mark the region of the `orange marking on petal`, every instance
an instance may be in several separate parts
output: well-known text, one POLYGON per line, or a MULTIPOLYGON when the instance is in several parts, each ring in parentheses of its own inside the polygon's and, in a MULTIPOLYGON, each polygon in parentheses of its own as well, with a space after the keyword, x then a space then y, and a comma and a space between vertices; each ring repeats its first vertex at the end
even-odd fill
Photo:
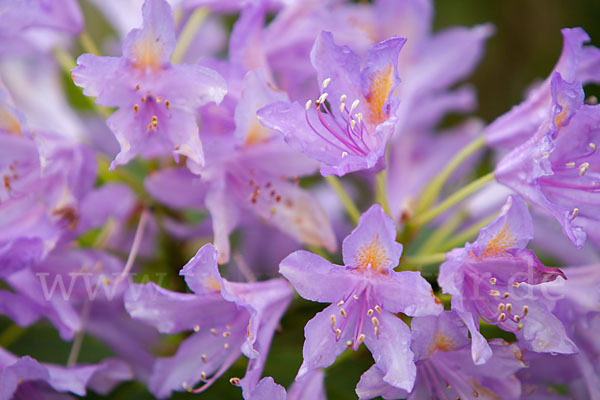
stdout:
POLYGON ((215 291, 220 291, 222 287, 221 285, 214 276, 209 276, 205 278, 204 282, 203 282, 205 287, 209 290, 215 291))
POLYGON ((488 257, 494 256, 498 256, 505 252, 507 248, 511 247, 516 243, 516 239, 508 230, 508 226, 505 224, 498 234, 488 242, 485 250, 482 255, 483 258, 488 257))
POLYGON ((381 70, 373 74, 370 81, 370 87, 369 92, 365 98, 367 102, 367 120, 371 125, 376 126, 385 121, 388 117, 388 113, 383 109, 393 85, 393 65, 389 64, 388 67, 381 70))
POLYGON ((386 267, 388 267, 389 261, 384 247, 378 243, 378 237, 376 237, 371 243, 360 248, 355 257, 355 262, 359 269, 365 269, 370 268, 373 270, 383 272, 386 267))
POLYGON ((6 131, 10 134, 18 135, 22 135, 21 125, 16 117, 5 107, 0 105, 0 130, 6 131))
POLYGON ((248 146, 264 142, 267 139, 272 135, 269 130, 261 125, 256 118, 250 126, 244 145, 248 146))
POLYGON ((164 49, 159 38, 155 38, 153 34, 150 31, 145 37, 137 42, 134 46, 134 67, 141 69, 149 68, 152 69, 160 69, 162 62, 164 49))
POLYGON ((567 118, 569 108, 566 106, 564 106, 558 115, 555 116, 554 122, 558 130, 559 129, 560 129, 567 118))
POLYGON ((455 350, 456 344, 448 337, 439 332, 437 332, 434 338, 433 342, 430 346, 428 350, 428 354, 431 354, 436 351, 449 352, 455 350))

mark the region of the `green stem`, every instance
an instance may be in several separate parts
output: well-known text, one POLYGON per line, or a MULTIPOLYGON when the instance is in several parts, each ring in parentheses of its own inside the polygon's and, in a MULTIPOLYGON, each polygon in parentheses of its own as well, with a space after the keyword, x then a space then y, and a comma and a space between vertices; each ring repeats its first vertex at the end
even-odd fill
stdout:
POLYGON ((379 172, 376 176, 376 202, 380 204, 386 214, 391 215, 391 212, 388 200, 386 187, 387 175, 387 169, 382 170, 384 171, 379 172))
POLYGON ((198 30, 210 12, 206 6, 195 10, 189 18, 182 31, 177 41, 176 47, 171 56, 171 62, 176 65, 182 61, 198 30))
POLYGON ((422 214, 417 216, 411 224, 412 226, 419 227, 429 222, 476 191, 480 188, 494 179, 494 173, 490 172, 467 185, 456 192, 447 198, 437 206, 434 208, 429 210, 422 214))
POLYGON ((418 250, 416 254, 426 254, 431 253, 441 246, 445 239, 446 239, 457 229, 467 216, 467 213, 461 210, 450 217, 433 232, 421 246, 418 250))
POLYGON ((101 53, 99 49, 87 31, 84 31, 80 34, 79 39, 80 43, 83 49, 86 53, 90 53, 96 55, 100 55, 101 53))
POLYGON ((422 192, 418 205, 417 214, 422 213, 430 207, 437 199, 441 190, 448 179, 457 168, 471 155, 478 150, 485 146, 485 136, 479 136, 460 151, 430 183, 422 192))
POLYGON ((493 215, 485 218, 480 221, 472 226, 462 231, 457 233, 452 239, 446 242, 444 246, 439 249, 443 251, 448 251, 456 247, 463 246, 468 241, 475 237, 482 228, 488 225, 491 221, 497 217, 497 213, 493 215))
POLYGON ((354 223, 357 224, 360 216, 360 212, 358 208, 354 203, 341 184, 339 180, 336 176, 330 175, 325 178, 325 179, 334 190, 341 199, 346 210, 348 214, 351 218, 354 223))
POLYGON ((77 332, 70 351, 67 362, 67 366, 70 367, 76 364, 81 348, 85 334, 87 324, 89 317, 91 306, 91 302, 88 298, 84 302, 80 317, 81 325, 81 329, 77 332))
POLYGON ((434 254, 407 256, 403 257, 399 265, 403 268, 419 268, 426 265, 437 264, 443 262, 445 259, 445 253, 434 253, 434 254))

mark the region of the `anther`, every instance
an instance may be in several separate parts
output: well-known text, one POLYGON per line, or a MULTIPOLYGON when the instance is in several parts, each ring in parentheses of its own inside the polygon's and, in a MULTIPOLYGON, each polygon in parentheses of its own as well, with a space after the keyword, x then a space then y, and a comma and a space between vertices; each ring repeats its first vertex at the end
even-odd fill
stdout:
POLYGON ((170 107, 170 102, 169 100, 165 100, 165 101, 164 103, 166 108, 169 109, 170 107))
POLYGON ((363 117, 362 113, 359 113, 355 114, 355 116, 357 120, 358 123, 361 123, 363 117))
POLYGON ((360 299, 359 298, 359 296, 355 294, 354 293, 353 298, 356 300, 360 299))
POLYGON ((240 378, 236 377, 231 377, 229 381, 231 385, 238 386, 240 383, 240 378))
POLYGON ((348 154, 346 151, 343 151, 342 154, 342 158, 344 158, 349 155, 348 154))
POLYGON ((227 331, 225 332, 223 332, 223 337, 227 337, 226 338, 231 336, 231 333, 227 331))
POLYGON ((372 316, 374 311, 372 310, 374 309, 370 309, 367 311, 367 315, 370 317, 372 316))
POLYGON ((579 176, 583 176, 587 171, 588 170, 590 165, 588 162, 584 162, 578 167, 579 171, 579 176))
POLYGON ((206 380, 207 378, 207 376, 205 372, 203 370, 201 373, 201 378, 202 380, 206 380))
POLYGON ((153 126, 157 126, 158 124, 158 119, 156 115, 152 116, 152 124, 153 126))
POLYGON ((312 104, 312 100, 308 100, 305 105, 305 109, 308 110, 309 110, 312 104))
POLYGON ((153 126, 152 122, 151 124, 150 122, 147 127, 147 130, 150 131, 152 130, 153 126))
POLYGON ((359 345, 365 340, 366 336, 366 335, 362 333, 358 336, 356 344, 359 345))
POLYGON ((323 89, 327 88, 327 87, 329 84, 331 80, 331 78, 326 78, 322 83, 322 87, 323 89))
POLYGON ((588 146, 592 151, 595 151, 596 149, 596 144, 592 143, 589 143, 588 146))
POLYGON ((330 318, 331 322, 331 325, 334 326, 335 326, 336 322, 336 318, 335 315, 332 314, 330 318))
POLYGON ((139 110, 139 106, 138 104, 134 104, 133 109, 134 113, 137 113, 139 110))
POLYGON ((215 328, 211 328, 210 330, 211 334, 216 335, 217 335, 218 332, 217 331, 215 328))
POLYGON ((572 168, 575 167, 576 163, 575 165, 575 162, 569 162, 564 165, 568 168, 572 168))
POLYGON ((479 395, 480 394, 476 391, 475 392, 474 390, 473 395, 476 399, 479 395))
POLYGON ((155 99, 156 103, 160 103, 162 102, 162 98, 161 96, 157 96, 155 99))
POLYGON ((321 95, 316 101, 317 104, 321 104, 325 102, 328 96, 328 93, 324 92, 326 93, 322 93, 321 95))
POLYGON ((137 84, 134 89, 135 91, 136 89, 136 91, 140 89, 140 84, 137 84))
POLYGON ((341 336, 342 331, 340 331, 342 330, 338 328, 338 330, 337 328, 335 332, 336 334, 336 340, 339 340, 341 336))
POLYGON ((527 315, 528 311, 528 306, 526 305, 524 306, 523 307, 522 312, 524 318, 527 315))
POLYGON ((505 292, 502 296, 503 299, 505 299, 509 297, 509 293, 507 292, 505 292))
POLYGON ((354 120, 352 120, 350 121, 351 129, 355 129, 356 123, 356 121, 354 120))
POLYGON ((340 103, 344 103, 346 101, 347 97, 345 94, 342 94, 340 97, 340 103))
POLYGON ((501 322, 505 320, 506 319, 506 315, 505 313, 501 313, 498 317, 497 319, 499 323, 500 322, 501 322))
POLYGON ((195 331, 193 332, 198 332, 200 330, 200 326, 199 325, 195 325, 193 329, 195 331))
POLYGON ((339 312, 342 317, 346 318, 347 317, 347 313, 346 312, 342 307, 339 312))
POLYGON ((341 299, 337 304, 337 306, 342 306, 344 303, 343 299, 342 301, 341 299))
POLYGON ((576 217, 579 213, 579 208, 574 208, 571 213, 570 218, 572 219, 576 217))
POLYGON ((230 345, 229 347, 229 343, 225 343, 224 345, 224 349, 229 349, 230 345))
POLYGON ((378 317, 372 317, 371 321, 374 326, 377 327, 379 326, 379 322, 377 318, 378 317))
POLYGON ((517 315, 514 315, 516 316, 513 316, 513 320, 518 323, 518 321, 519 323, 521 318, 517 315))
POLYGON ((493 277, 489 279, 489 281, 491 285, 495 285, 497 281, 497 279, 493 277))
POLYGON ((376 311, 380 314, 382 313, 382 310, 380 306, 378 305, 377 305, 374 307, 376 311))
POLYGON ((500 294, 500 292, 496 290, 490 290, 490 293, 489 291, 490 296, 499 296, 500 294))
POLYGON ((520 283, 518 282, 514 282, 512 286, 516 288, 518 288, 520 285, 520 283))
POLYGON ((498 312, 502 313, 505 309, 505 305, 504 303, 500 303, 498 306, 498 312))
POLYGON ((377 337, 379 333, 379 328, 377 326, 375 327, 374 328, 374 333, 377 337))
POLYGON ((342 114, 345 110, 345 105, 342 101, 342 103, 340 103, 339 108, 339 109, 342 114))
POLYGON ((350 113, 351 113, 357 108, 359 104, 359 100, 357 98, 352 104, 350 109, 350 113))
POLYGON ((201 356, 201 360, 204 362, 207 362, 207 358, 206 354, 202 354, 201 356))
POLYGON ((507 303, 506 305, 506 309, 509 314, 512 310, 512 305, 511 303, 507 303))
POLYGON ((346 343, 346 344, 348 347, 352 347, 353 346, 353 342, 350 340, 349 339, 346 343))

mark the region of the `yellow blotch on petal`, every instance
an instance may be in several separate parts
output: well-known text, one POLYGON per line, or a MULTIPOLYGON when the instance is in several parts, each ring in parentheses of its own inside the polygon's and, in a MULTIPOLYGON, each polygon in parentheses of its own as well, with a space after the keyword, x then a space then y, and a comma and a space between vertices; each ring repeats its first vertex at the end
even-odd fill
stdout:
POLYGON ((371 243, 360 248, 355 257, 355 262, 358 268, 363 269, 371 268, 372 270, 377 271, 384 272, 390 262, 385 249, 378 241, 378 237, 375 237, 371 243))
POLYGON ((564 106, 558 115, 555 116, 554 120, 555 126, 556 124, 557 129, 560 129, 567 118, 568 116, 568 112, 569 108, 566 106, 564 106))
POLYGON ((367 103, 367 121, 373 126, 377 126, 388 118, 388 114, 384 112, 383 108, 393 84, 393 65, 390 64, 389 66, 373 74, 370 81, 370 87, 369 92, 365 98, 367 103))
POLYGON ((270 131, 266 128, 261 125, 258 121, 258 119, 255 119, 250 126, 244 145, 249 146, 261 143, 268 139, 271 135, 270 131))
POLYGON ((161 67, 164 54, 164 48, 159 38, 154 36, 152 33, 148 33, 145 37, 137 42, 134 47, 134 66, 139 69, 144 69, 148 68, 153 69, 158 69, 161 67))
POLYGON ((221 285, 214 276, 209 276, 205 278, 204 282, 203 282, 205 287, 209 290, 214 291, 220 291, 222 287, 221 285))
POLYGON ((504 253, 505 251, 516 243, 516 238, 508 230, 508 226, 504 225, 498 234, 488 242, 487 246, 482 255, 483 258, 488 257, 498 256, 504 253))
POLYGON ((10 134, 18 135, 22 135, 21 125, 16 117, 5 107, 0 105, 0 130, 7 132, 10 134))
POLYGON ((428 349, 428 353, 431 354, 436 351, 449 352, 455 350, 456 344, 448 337, 439 332, 437 332, 432 343, 428 349))

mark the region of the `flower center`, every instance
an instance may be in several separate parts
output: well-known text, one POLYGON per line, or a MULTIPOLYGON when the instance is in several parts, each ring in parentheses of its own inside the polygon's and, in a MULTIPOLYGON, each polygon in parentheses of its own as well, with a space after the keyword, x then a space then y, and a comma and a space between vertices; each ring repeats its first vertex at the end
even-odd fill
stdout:
POLYGON ((363 270, 370 269, 377 272, 385 272, 389 264, 389 260, 385 248, 380 243, 377 235, 369 244, 361 247, 355 256, 355 263, 357 268, 363 270))

